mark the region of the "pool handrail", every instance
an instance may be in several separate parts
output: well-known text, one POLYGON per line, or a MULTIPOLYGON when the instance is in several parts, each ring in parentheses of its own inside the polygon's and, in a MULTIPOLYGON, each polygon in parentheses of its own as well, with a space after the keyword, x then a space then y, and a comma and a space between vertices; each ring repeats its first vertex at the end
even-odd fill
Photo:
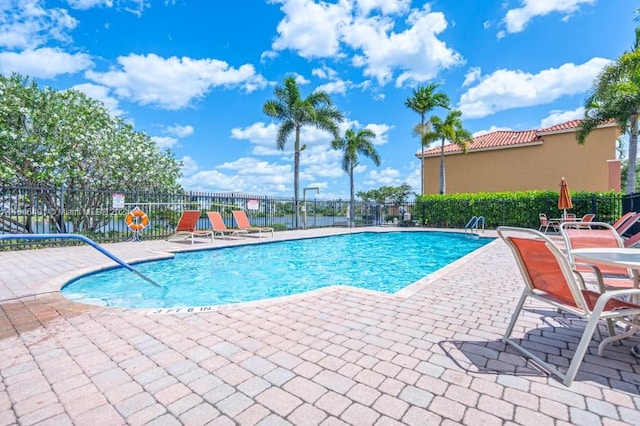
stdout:
POLYGON ((83 241, 117 263, 121 266, 136 274, 143 279, 153 285, 161 288, 165 288, 137 270, 127 263, 108 251, 86 236, 78 234, 0 234, 0 240, 7 240, 11 239, 24 240, 62 239, 73 239, 83 241))
POLYGON ((467 223, 464 228, 464 232, 466 233, 468 228, 472 233, 475 228, 476 233, 477 232, 478 232, 480 222, 482 225, 482 232, 484 233, 485 224, 485 220, 484 216, 473 216, 467 223))

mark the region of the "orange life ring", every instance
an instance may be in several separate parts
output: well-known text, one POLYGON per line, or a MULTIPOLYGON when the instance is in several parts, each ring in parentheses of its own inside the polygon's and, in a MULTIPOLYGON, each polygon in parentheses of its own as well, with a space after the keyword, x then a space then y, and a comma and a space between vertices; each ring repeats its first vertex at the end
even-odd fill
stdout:
POLYGON ((149 223, 148 217, 145 212, 139 209, 135 209, 129 212, 125 218, 125 223, 131 230, 136 231, 140 231, 146 227, 149 223), (139 222, 133 221, 137 217, 139 218, 139 222))

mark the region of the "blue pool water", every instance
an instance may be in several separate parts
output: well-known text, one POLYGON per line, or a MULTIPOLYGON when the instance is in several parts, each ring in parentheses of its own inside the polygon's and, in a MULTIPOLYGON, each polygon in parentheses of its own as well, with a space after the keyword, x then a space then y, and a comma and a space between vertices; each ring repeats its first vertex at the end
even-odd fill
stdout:
POLYGON ((124 268, 113 269, 81 277, 63 287, 62 293, 66 298, 84 303, 117 307, 150 308, 172 308, 194 306, 208 306, 258 300, 300 293, 333 285, 346 285, 390 293, 397 291, 447 265, 491 241, 491 239, 459 234, 432 232, 385 232, 381 233, 362 233, 205 250, 176 254, 174 259, 146 262, 135 265, 138 270, 166 288, 156 288, 124 268))

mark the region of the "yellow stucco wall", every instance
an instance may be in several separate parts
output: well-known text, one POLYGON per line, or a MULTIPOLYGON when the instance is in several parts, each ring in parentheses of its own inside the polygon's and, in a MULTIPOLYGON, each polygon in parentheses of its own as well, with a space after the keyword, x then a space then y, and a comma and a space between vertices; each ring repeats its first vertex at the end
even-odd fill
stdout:
MULTIPOLYGON (((596 129, 591 133, 584 145, 578 145, 574 132, 543 135, 542 144, 538 145, 480 151, 445 156, 446 193, 504 192, 534 190, 558 190, 561 178, 565 177, 571 190, 582 191, 610 191, 609 170, 608 160, 616 159, 615 143, 619 133, 615 126, 596 129)), ((439 178, 440 156, 424 158, 425 194, 439 194, 439 178)))

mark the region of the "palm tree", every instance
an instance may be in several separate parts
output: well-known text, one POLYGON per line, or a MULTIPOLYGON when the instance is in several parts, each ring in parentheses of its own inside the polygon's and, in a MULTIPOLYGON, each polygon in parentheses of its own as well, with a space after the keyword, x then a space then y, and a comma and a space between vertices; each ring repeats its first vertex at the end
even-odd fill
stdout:
MULTIPOLYGON (((624 53, 613 63, 605 68, 599 76, 585 102, 584 118, 579 128, 576 136, 579 143, 584 144, 588 135, 601 124, 614 121, 622 133, 629 133, 628 164, 628 172, 626 178, 626 194, 635 192, 636 178, 636 164, 638 137, 638 115, 640 111, 640 27, 636 27, 635 42, 632 50, 624 53)), ((636 16, 640 16, 638 8, 636 16)))
POLYGON ((431 117, 430 122, 433 128, 431 132, 425 133, 423 137, 423 146, 427 145, 436 140, 441 140, 440 157, 440 194, 445 194, 445 159, 444 152, 445 140, 458 145, 466 153, 467 143, 473 139, 472 133, 463 128, 461 118, 461 111, 457 110, 453 110, 448 113, 444 121, 435 115, 431 117))
POLYGON ((350 226, 353 226, 353 220, 355 204, 354 169, 359 165, 358 154, 362 155, 371 159, 377 167, 382 163, 379 155, 372 143, 371 138, 375 138, 375 133, 369 129, 362 129, 357 132, 352 129, 347 129, 344 138, 336 138, 330 143, 333 149, 343 151, 342 162, 342 169, 349 175, 350 181, 350 210, 349 218, 350 226))
POLYGON ((299 177, 300 153, 305 149, 307 145, 300 145, 300 131, 303 126, 314 126, 319 129, 325 130, 331 133, 333 138, 339 138, 339 130, 338 123, 344 120, 343 114, 334 106, 328 94, 323 91, 315 91, 302 100, 299 88, 294 77, 286 77, 283 86, 278 86, 274 89, 275 99, 269 100, 263 105, 263 112, 270 117, 277 119, 280 123, 276 141, 277 149, 283 150, 289 136, 294 132, 294 194, 295 228, 299 227, 299 177))
MULTIPOLYGON (((423 141, 425 133, 429 131, 429 123, 424 121, 427 113, 437 107, 441 107, 446 109, 450 108, 450 101, 447 95, 440 92, 436 92, 438 84, 432 83, 427 86, 422 86, 414 90, 412 97, 407 98, 405 105, 406 106, 420 115, 421 121, 418 127, 421 142, 423 141)), ((422 143, 421 168, 421 194, 424 194, 424 151, 425 145, 422 143)))

